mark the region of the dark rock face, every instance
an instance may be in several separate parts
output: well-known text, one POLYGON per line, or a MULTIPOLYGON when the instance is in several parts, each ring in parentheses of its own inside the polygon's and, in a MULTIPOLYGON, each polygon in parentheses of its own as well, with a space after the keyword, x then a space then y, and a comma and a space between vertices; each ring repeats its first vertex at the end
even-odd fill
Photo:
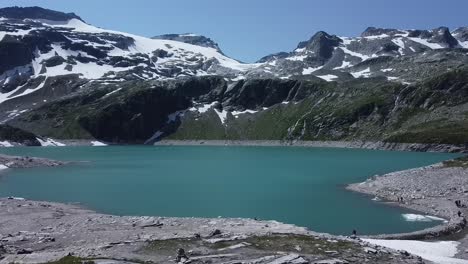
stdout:
POLYGON ((32 60, 32 51, 30 47, 25 43, 21 42, 14 38, 6 36, 0 43, 0 73, 2 73, 13 68, 26 65, 32 60))
POLYGON ((42 19, 56 21, 64 21, 69 20, 74 18, 77 19, 82 20, 80 17, 73 13, 65 13, 46 9, 39 7, 9 7, 5 8, 0 8, 0 17, 15 19, 27 19, 25 18, 34 19, 42 19))
POLYGON ((464 42, 468 41, 468 27, 462 27, 458 28, 454 31, 453 32, 454 37, 459 40, 463 42, 464 42))
POLYGON ((78 123, 91 134, 96 138, 109 142, 138 142, 142 143, 153 135, 167 120, 168 115, 178 110, 187 108, 191 103, 187 98, 180 96, 175 96, 166 90, 156 89, 141 91, 134 94, 124 102, 111 104, 105 107, 99 112, 80 117, 78 123))
POLYGON ((432 30, 432 36, 431 40, 437 43, 441 43, 444 47, 449 48, 453 48, 457 46, 458 45, 458 41, 454 38, 447 27, 442 27, 432 30))
POLYGON ((28 146, 41 146, 40 142, 38 141, 36 136, 32 133, 25 131, 21 129, 12 127, 8 125, 0 125, 0 141, 6 141, 28 146))
POLYGON ((254 80, 240 81, 236 84, 228 91, 223 96, 223 106, 241 110, 250 109, 257 109, 261 107, 268 107, 285 101, 294 100, 301 100, 307 96, 303 91, 299 96, 297 93, 300 87, 303 87, 303 82, 292 80, 275 80, 268 79, 258 80, 254 80))
POLYGON ((320 31, 313 36, 310 40, 303 42, 299 43, 298 47, 299 49, 304 48, 315 53, 324 60, 329 59, 332 55, 334 48, 338 46, 342 41, 341 39, 336 36, 332 36, 326 33, 327 32, 320 31))

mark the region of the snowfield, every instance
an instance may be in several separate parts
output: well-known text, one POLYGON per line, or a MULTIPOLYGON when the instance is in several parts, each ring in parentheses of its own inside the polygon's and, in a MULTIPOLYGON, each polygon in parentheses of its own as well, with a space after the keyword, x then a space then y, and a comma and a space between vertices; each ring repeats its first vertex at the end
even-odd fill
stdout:
POLYGON ((468 264, 468 260, 465 260, 454 258, 458 251, 457 247, 460 243, 452 241, 428 242, 417 241, 407 240, 388 240, 366 239, 362 239, 365 241, 372 244, 381 246, 393 249, 398 250, 406 251, 414 255, 420 256, 424 259, 440 264, 468 264))

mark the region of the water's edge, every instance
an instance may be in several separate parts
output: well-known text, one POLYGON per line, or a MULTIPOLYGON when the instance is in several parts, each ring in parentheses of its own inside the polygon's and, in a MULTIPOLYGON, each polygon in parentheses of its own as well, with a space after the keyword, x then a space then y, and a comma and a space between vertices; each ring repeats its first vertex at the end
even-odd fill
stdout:
MULTIPOLYGON (((350 148, 378 149, 393 150, 397 149, 400 150, 415 151, 415 144, 399 145, 392 144, 390 145, 384 145, 375 143, 363 142, 344 142, 338 141, 334 142, 326 141, 302 141, 293 143, 289 143, 278 141, 178 141, 172 141, 167 140, 156 143, 156 145, 165 145, 211 146, 274 146, 317 147, 350 148)), ((438 215, 450 220, 448 222, 434 227, 407 233, 373 235, 368 237, 391 239, 423 239, 446 236, 457 232, 464 228, 465 224, 461 219, 455 218, 445 215, 438 215)), ((356 187, 358 183, 347 185, 346 190, 380 198, 382 202, 394 206, 398 206, 402 208, 409 209, 426 214, 430 214, 430 208, 419 207, 415 207, 410 204, 396 204, 391 202, 388 197, 376 195, 371 189, 364 190, 356 187)), ((415 170, 426 170, 439 166, 437 164, 426 167, 406 170, 397 173, 409 173, 415 170)), ((423 149, 421 147, 420 151, 431 151, 427 147, 423 149)), ((437 152, 448 152, 439 147, 437 152)), ((392 172, 382 176, 390 175, 396 172, 392 172)), ((443 149, 448 150, 447 145, 443 149)), ((89 208, 79 205, 83 208, 87 209, 89 208)), ((455 149, 451 145, 450 149, 455 149)), ((43 164, 45 167, 49 164, 43 164)))
POLYGON ((396 143, 377 141, 294 141, 272 140, 162 140, 153 144, 156 146, 198 146, 202 145, 209 146, 277 146, 312 147, 335 148, 367 149, 380 150, 411 151, 420 152, 460 153, 468 153, 468 145, 433 144, 407 143, 396 143))

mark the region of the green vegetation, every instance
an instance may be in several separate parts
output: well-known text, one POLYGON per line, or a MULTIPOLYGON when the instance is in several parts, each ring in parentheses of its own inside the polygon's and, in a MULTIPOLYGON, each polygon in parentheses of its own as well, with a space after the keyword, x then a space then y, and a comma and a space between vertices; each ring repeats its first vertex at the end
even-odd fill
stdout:
POLYGON ((446 119, 442 119, 414 125, 410 127, 405 131, 399 132, 386 139, 387 142, 416 143, 424 143, 447 144, 466 144, 468 141, 468 121, 451 121, 446 119))
POLYGON ((466 144, 468 139, 468 69, 464 68, 439 75, 427 80, 410 85, 389 82, 382 78, 362 78, 340 83, 311 80, 292 81, 266 80, 250 80, 228 89, 222 78, 210 77, 195 79, 186 82, 156 83, 144 81, 97 87, 90 92, 47 104, 31 113, 27 113, 10 122, 12 126, 28 130, 39 135, 61 139, 88 139, 92 138, 119 143, 142 143, 157 131, 163 131, 166 139, 195 140, 350 140, 380 141, 403 143, 466 144), (240 110, 247 109, 258 111, 235 116, 228 114, 224 125, 213 108, 203 113, 188 111, 174 122, 167 122, 168 115, 180 110, 189 109, 191 101, 202 102, 221 101, 224 108, 240 110), (108 93, 121 88, 117 93, 108 93), (289 102, 280 103, 282 99, 289 102))
POLYGON ((88 260, 81 258, 73 256, 66 256, 59 260, 53 262, 49 262, 45 264, 94 264, 95 262, 91 260, 88 260))

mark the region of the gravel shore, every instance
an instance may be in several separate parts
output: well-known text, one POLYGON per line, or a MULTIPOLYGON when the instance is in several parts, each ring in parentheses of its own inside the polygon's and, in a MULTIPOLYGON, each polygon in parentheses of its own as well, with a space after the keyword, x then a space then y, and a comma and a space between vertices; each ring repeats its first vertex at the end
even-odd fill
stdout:
POLYGON ((370 244, 361 240, 315 233, 304 228, 272 221, 260 221, 252 219, 232 219, 220 218, 216 219, 194 218, 146 217, 115 216, 96 213, 78 206, 47 202, 29 201, 21 199, 0 199, 0 263, 44 263, 70 255, 91 259, 99 264, 99 260, 107 259, 105 263, 118 263, 123 260, 127 263, 140 263, 145 260, 154 263, 173 263, 179 248, 184 248, 192 263, 268 263, 273 264, 304 263, 424 263, 421 259, 406 252, 392 250, 370 244))
POLYGON ((412 151, 431 152, 462 153, 468 153, 468 146, 463 145, 431 144, 418 144, 414 143, 410 144, 404 143, 397 143, 361 141, 291 141, 269 140, 163 140, 155 143, 154 145, 159 146, 196 146, 200 145, 215 146, 286 146, 309 147, 320 147, 343 148, 360 148, 367 149, 390 150, 412 151))
POLYGON ((428 215, 441 217, 447 220, 443 225, 415 232, 403 234, 392 234, 376 236, 375 238, 394 239, 416 239, 420 240, 449 237, 456 237, 461 244, 459 249, 462 249, 457 256, 459 258, 468 259, 468 239, 466 235, 466 216, 468 216, 468 169, 463 167, 449 166, 443 163, 439 163, 431 166, 391 173, 385 175, 373 177, 362 183, 353 184, 346 187, 350 190, 370 195, 377 197, 390 204, 416 210, 428 215), (461 200, 462 207, 457 206, 454 201, 461 200), (461 216, 457 215, 460 211, 461 216), (400 198, 403 202, 397 200, 400 198))

